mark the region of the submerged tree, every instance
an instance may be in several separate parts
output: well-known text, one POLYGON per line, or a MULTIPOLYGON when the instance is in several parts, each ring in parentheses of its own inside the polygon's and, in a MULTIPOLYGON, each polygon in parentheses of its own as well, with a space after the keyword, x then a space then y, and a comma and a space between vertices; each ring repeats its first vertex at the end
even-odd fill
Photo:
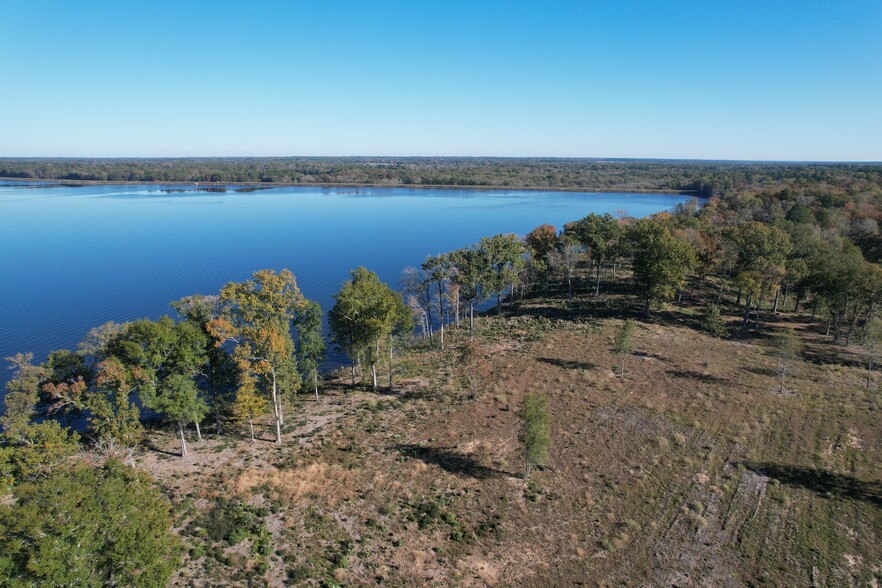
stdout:
POLYGON ((521 426, 518 438, 523 447, 525 455, 525 468, 524 479, 529 478, 533 467, 543 464, 547 458, 551 440, 551 418, 547 406, 547 399, 543 394, 533 392, 526 394, 518 415, 521 422, 521 426))

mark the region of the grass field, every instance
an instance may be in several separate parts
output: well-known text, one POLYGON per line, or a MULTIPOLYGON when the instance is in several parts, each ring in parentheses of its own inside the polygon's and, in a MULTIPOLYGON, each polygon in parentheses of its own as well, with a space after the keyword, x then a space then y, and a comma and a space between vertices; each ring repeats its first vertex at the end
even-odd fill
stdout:
POLYGON ((633 309, 631 300, 613 290, 599 298, 579 297, 570 304, 557 297, 524 300, 502 316, 481 317, 477 332, 493 367, 474 400, 456 359, 466 331, 450 328, 446 351, 417 346, 403 354, 398 367, 400 382, 394 390, 349 389, 344 378, 329 384, 318 402, 305 396, 290 409, 283 446, 273 445, 269 429, 255 444, 237 435, 207 435, 186 460, 175 457, 175 436, 156 431, 138 463, 156 475, 175 502, 179 528, 190 553, 175 585, 231 585, 550 586, 875 586, 882 575, 882 403, 878 377, 869 386, 860 350, 832 346, 820 327, 793 313, 770 314, 761 333, 737 331, 729 340, 714 339, 696 330, 701 298, 668 307, 637 327, 634 354, 626 358, 624 375, 612 347, 615 330, 633 309), (552 415, 553 442, 548 463, 525 481, 516 410, 528 391, 545 392, 552 415), (792 366, 782 394, 769 335, 785 325, 795 327, 805 346, 803 357, 792 366))

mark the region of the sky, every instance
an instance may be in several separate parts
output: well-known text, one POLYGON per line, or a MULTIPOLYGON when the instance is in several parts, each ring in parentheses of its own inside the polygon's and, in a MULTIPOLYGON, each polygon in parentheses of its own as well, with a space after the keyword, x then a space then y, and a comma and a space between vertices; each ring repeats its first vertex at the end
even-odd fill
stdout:
POLYGON ((817 161, 882 161, 882 1, 808 1, 555 1, 265 1, 1 0, 0 13, 0 156, 166 157, 173 156, 418 155, 605 157, 817 161))

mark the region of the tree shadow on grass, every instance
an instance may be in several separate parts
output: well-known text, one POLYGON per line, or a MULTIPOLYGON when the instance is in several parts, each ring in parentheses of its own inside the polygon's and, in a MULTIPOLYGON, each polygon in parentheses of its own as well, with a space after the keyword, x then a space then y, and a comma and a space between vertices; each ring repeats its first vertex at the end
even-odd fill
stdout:
POLYGON ((674 369, 670 370, 667 370, 667 373, 675 377, 694 380, 708 384, 722 384, 731 382, 728 378, 721 377, 696 371, 681 369, 674 369))
POLYGON ((516 475, 509 472, 494 469, 481 464, 471 456, 442 448, 421 446, 412 444, 399 444, 394 447, 404 455, 418 459, 427 464, 433 464, 450 473, 477 479, 484 479, 507 476, 516 478, 516 475))
POLYGON ((572 360, 567 360, 555 358, 539 357, 535 359, 540 362, 552 365, 565 369, 581 369, 585 370, 598 368, 595 363, 572 360))
POLYGON ((871 482, 865 481, 846 475, 816 469, 768 463, 754 462, 743 462, 744 467, 754 472, 771 478, 794 487, 806 488, 822 495, 828 495, 867 502, 878 507, 882 507, 882 482, 877 481, 871 482))

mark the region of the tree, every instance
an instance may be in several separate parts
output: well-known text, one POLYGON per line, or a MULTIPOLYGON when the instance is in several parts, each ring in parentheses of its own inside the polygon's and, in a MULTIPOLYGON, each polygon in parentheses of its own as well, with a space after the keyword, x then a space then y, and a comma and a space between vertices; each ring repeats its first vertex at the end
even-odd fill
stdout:
POLYGON ((86 396, 85 404, 88 415, 87 419, 94 442, 97 446, 112 452, 120 448, 131 447, 137 444, 143 433, 138 406, 131 401, 131 396, 137 391, 133 375, 119 359, 111 357, 96 365, 98 371, 93 388, 86 396))
POLYGON ((205 350, 206 360, 197 376, 197 383, 200 387, 202 395, 214 417, 217 435, 221 433, 221 417, 226 411, 230 410, 233 402, 237 379, 237 368, 234 360, 223 347, 215 347, 212 335, 209 331, 209 323, 220 317, 219 296, 192 295, 171 303, 171 307, 184 319, 199 328, 205 334, 205 350))
POLYGON ((363 353, 371 367, 372 383, 373 389, 377 390, 377 376, 376 365, 379 358, 381 342, 388 341, 394 332, 413 328, 412 315, 399 294, 380 281, 377 275, 363 267, 359 267, 351 272, 351 279, 345 283, 340 292, 334 295, 335 304, 328 315, 333 340, 339 349, 348 354, 353 363, 352 374, 354 386, 354 356, 363 353))
POLYGON ((570 225, 569 229, 574 237, 585 246, 589 253, 596 271, 595 296, 599 295, 599 291, 602 265, 612 257, 619 240, 622 236, 623 231, 618 221, 609 214, 599 215, 592 213, 570 225))
POLYGON ((440 343, 441 350, 444 350, 444 331, 445 317, 444 296, 445 286, 450 278, 452 273, 453 266, 450 255, 446 254, 441 254, 434 256, 429 256, 425 262, 421 266, 428 280, 436 285, 438 296, 440 343))
POLYGON ((209 322, 208 330, 214 338, 217 348, 230 341, 235 345, 233 355, 239 367, 260 377, 270 391, 274 414, 277 444, 281 444, 281 429, 284 419, 280 388, 295 389, 299 384, 291 328, 295 312, 307 302, 297 286, 295 277, 289 270, 284 269, 277 273, 271 270, 260 270, 254 273, 251 280, 239 283, 231 282, 224 286, 220 295, 220 303, 226 306, 222 316, 209 322))
POLYGON ((784 393, 785 389, 785 377, 789 372, 791 364, 801 353, 802 346, 799 337, 791 327, 775 335, 773 346, 773 354, 778 360, 778 366, 777 371, 780 378, 780 382, 779 393, 784 393))
POLYGON ((200 327, 190 321, 176 322, 166 315, 157 321, 142 320, 131 324, 122 335, 109 348, 132 369, 143 404, 177 426, 180 439, 182 457, 187 455, 184 426, 193 421, 201 438, 199 423, 208 411, 208 406, 200 396, 195 379, 202 370, 206 360, 207 336, 200 327))
POLYGON ((474 246, 461 249, 451 252, 451 258, 456 270, 453 275, 453 279, 460 289, 460 296, 468 303, 469 311, 469 338, 474 339, 474 307, 486 299, 485 290, 485 281, 489 271, 489 261, 486 250, 474 246))
POLYGON ((687 273, 695 262, 695 254, 689 244, 675 236, 669 228, 655 220, 643 220, 634 225, 628 233, 633 253, 634 282, 638 295, 644 302, 643 315, 649 317, 651 305, 659 303, 672 297, 677 289, 682 287, 687 273))
POLYGON ((256 388, 256 381, 257 377, 249 371, 250 367, 250 362, 246 362, 239 373, 240 383, 238 387, 232 409, 234 417, 240 421, 245 421, 248 423, 250 436, 252 443, 255 439, 254 428, 254 418, 264 413, 266 406, 266 399, 259 395, 256 388))
POLYGON ((547 292, 548 280, 548 272, 550 268, 549 258, 557 246, 558 242, 557 230, 553 225, 547 224, 543 224, 529 232, 525 237, 525 244, 532 257, 531 264, 535 270, 542 276, 543 290, 547 292))
POLYGON ((877 317, 873 317, 868 320, 868 324, 865 326, 861 344, 865 350, 867 355, 867 372, 866 387, 870 389, 872 381, 872 372, 878 354, 880 342, 882 344, 882 321, 877 317))
POLYGON ((434 340, 432 318, 432 303, 431 282, 423 270, 412 267, 408 267, 403 270, 399 283, 401 290, 407 297, 407 304, 413 315, 420 319, 425 339, 427 336, 431 345, 434 340))
POLYGON ((555 250, 549 254, 549 262, 553 268, 562 273, 567 284, 568 299, 572 299, 573 294, 572 277, 580 256, 581 256, 581 248, 572 236, 564 234, 560 238, 555 250))
POLYGON ((486 358, 486 352, 476 340, 469 340, 462 348, 459 355, 458 361, 459 367, 468 383, 472 398, 477 400, 478 396, 478 390, 484 380, 489 376, 491 368, 491 364, 486 358))
POLYGON ((313 386, 316 399, 318 402, 318 387, 319 369, 321 365, 327 358, 327 352, 322 333, 322 313, 321 306, 316 302, 307 300, 307 303, 295 312, 294 323, 297 331, 296 352, 298 366, 304 387, 308 381, 313 386))
POLYGON ((635 322, 628 318, 617 331, 614 340, 614 352, 621 357, 621 375, 624 375, 625 369, 625 361, 627 357, 633 354, 634 350, 634 344, 633 337, 635 330, 635 322))
POLYGON ((0 445, 0 495, 4 495, 17 484, 26 481, 32 481, 48 474, 66 458, 80 451, 79 437, 76 433, 62 427, 55 421, 48 420, 41 422, 28 424, 22 433, 22 437, 16 443, 6 439, 0 445))
POLYGON ((525 455, 525 468, 524 479, 529 478, 532 467, 541 465, 546 461, 551 440, 551 419, 548 411, 546 398, 543 394, 533 392, 526 394, 518 415, 521 421, 521 427, 518 438, 523 447, 525 455))
POLYGON ((49 370, 41 366, 36 366, 31 363, 33 357, 33 353, 19 353, 5 359, 11 363, 10 369, 14 370, 13 378, 6 384, 6 394, 4 400, 5 411, 0 420, 0 424, 7 439, 13 442, 24 442, 27 438, 27 429, 35 412, 35 408, 39 400, 39 391, 41 382, 49 375, 49 370))
MULTIPOLYGON (((710 304, 706 308, 700 324, 702 330, 710 336, 718 338, 724 338, 728 336, 728 333, 725 322, 721 315, 719 307, 714 304, 710 304)), ((705 346, 705 355, 704 364, 706 368, 709 364, 709 346, 705 346)))
POLYGON ((514 234, 499 234, 492 237, 485 237, 480 240, 479 247, 484 253, 489 269, 484 284, 488 291, 496 295, 497 301, 497 313, 501 313, 501 296, 503 291, 511 285, 512 291, 512 301, 514 296, 513 285, 524 262, 523 257, 523 245, 514 234))
POLYGON ((34 483, 22 484, 15 489, 15 502, 0 504, 0 575, 15 586, 37 585, 94 587, 109 586, 153 587, 166 585, 179 563, 179 541, 171 529, 170 505, 147 474, 110 461, 105 467, 99 469, 82 464, 70 469, 64 469, 34 483))

